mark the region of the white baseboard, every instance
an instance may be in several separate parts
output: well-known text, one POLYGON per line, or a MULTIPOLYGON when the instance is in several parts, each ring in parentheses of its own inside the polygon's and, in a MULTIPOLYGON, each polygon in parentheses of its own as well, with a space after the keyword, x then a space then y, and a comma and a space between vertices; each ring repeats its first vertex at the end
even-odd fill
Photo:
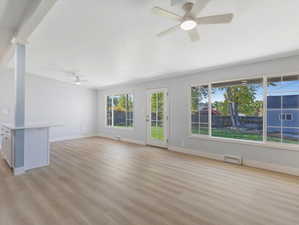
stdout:
POLYGON ((104 134, 99 134, 96 136, 106 138, 114 140, 118 140, 124 142, 136 144, 141 145, 145 145, 145 142, 137 140, 136 140, 125 138, 120 137, 120 139, 116 137, 104 134))
POLYGON ((276 172, 278 172, 292 175, 299 176, 299 168, 290 167, 286 166, 277 165, 277 164, 261 162, 253 160, 245 160, 244 159, 243 164, 249 167, 251 167, 268 170, 276 172))
POLYGON ((95 134, 89 134, 87 135, 68 136, 66 137, 54 138, 50 139, 50 142, 55 142, 62 141, 71 140, 85 138, 94 137, 98 136, 95 134))
MULTIPOLYGON (((243 159, 243 165, 246 166, 251 167, 268 170, 292 175, 299 176, 299 168, 278 165, 276 164, 250 160, 243 159)), ((224 160, 224 155, 211 153, 204 152, 197 150, 173 146, 169 146, 169 150, 198 156, 215 160, 222 161, 224 160)))
POLYGON ((18 168, 13 168, 13 172, 14 176, 18 176, 24 174, 25 174, 25 168, 24 167, 20 167, 18 168))
POLYGON ((204 152, 198 150, 190 149, 174 146, 168 146, 168 150, 169 150, 182 153, 194 155, 199 156, 204 158, 215 159, 213 160, 223 161, 224 159, 224 155, 210 153, 204 152))
POLYGON ((132 140, 134 139, 121 138, 120 141, 131 143, 140 145, 144 145, 146 144, 142 141, 132 140))

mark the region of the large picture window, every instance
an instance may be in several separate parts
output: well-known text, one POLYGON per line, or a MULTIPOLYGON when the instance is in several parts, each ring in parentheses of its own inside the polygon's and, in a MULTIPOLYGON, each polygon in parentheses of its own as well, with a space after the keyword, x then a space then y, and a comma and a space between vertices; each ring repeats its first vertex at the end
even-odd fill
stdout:
POLYGON ((131 94, 120 94, 122 95, 108 96, 107 95, 106 104, 106 125, 110 127, 128 128, 132 128, 133 126, 133 95, 131 94))
POLYGON ((292 144, 299 144, 299 75, 294 76, 288 76, 264 78, 215 83, 191 87, 191 131, 192 135, 203 135, 213 137, 264 142, 276 142, 292 144))

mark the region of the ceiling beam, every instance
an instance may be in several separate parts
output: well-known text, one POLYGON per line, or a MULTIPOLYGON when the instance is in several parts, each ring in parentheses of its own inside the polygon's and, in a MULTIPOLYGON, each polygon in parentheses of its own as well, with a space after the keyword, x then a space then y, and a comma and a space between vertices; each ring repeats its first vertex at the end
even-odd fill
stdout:
MULTIPOLYGON (((14 40, 25 43, 30 36, 42 21, 58 0, 41 0, 41 1, 36 9, 30 17, 23 23, 14 36, 14 40)), ((7 65, 10 61, 14 54, 14 47, 12 43, 8 48, 4 55, 0 60, 0 64, 3 65, 7 65)))

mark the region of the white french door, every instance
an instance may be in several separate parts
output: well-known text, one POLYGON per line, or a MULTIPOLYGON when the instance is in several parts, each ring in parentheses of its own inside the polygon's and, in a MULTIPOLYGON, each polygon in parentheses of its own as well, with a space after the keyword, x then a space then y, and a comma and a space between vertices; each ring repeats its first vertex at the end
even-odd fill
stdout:
POLYGON ((168 94, 167 89, 155 89, 147 91, 147 114, 146 118, 147 124, 147 144, 160 147, 167 147, 168 143, 168 94))

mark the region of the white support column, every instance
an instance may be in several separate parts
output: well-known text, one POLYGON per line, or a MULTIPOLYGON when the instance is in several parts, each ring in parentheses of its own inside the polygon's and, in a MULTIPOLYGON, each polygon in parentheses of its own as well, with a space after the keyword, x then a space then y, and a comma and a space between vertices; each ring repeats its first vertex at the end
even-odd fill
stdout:
MULTIPOLYGON (((14 116, 15 123, 15 127, 25 127, 25 75, 26 71, 25 67, 26 61, 26 50, 25 43, 13 39, 13 43, 15 46, 15 113, 15 118, 14 116)), ((14 151, 14 167, 15 173, 21 173, 23 167, 24 169, 24 151, 25 129, 15 129, 15 137, 14 144, 15 142, 14 151)))

